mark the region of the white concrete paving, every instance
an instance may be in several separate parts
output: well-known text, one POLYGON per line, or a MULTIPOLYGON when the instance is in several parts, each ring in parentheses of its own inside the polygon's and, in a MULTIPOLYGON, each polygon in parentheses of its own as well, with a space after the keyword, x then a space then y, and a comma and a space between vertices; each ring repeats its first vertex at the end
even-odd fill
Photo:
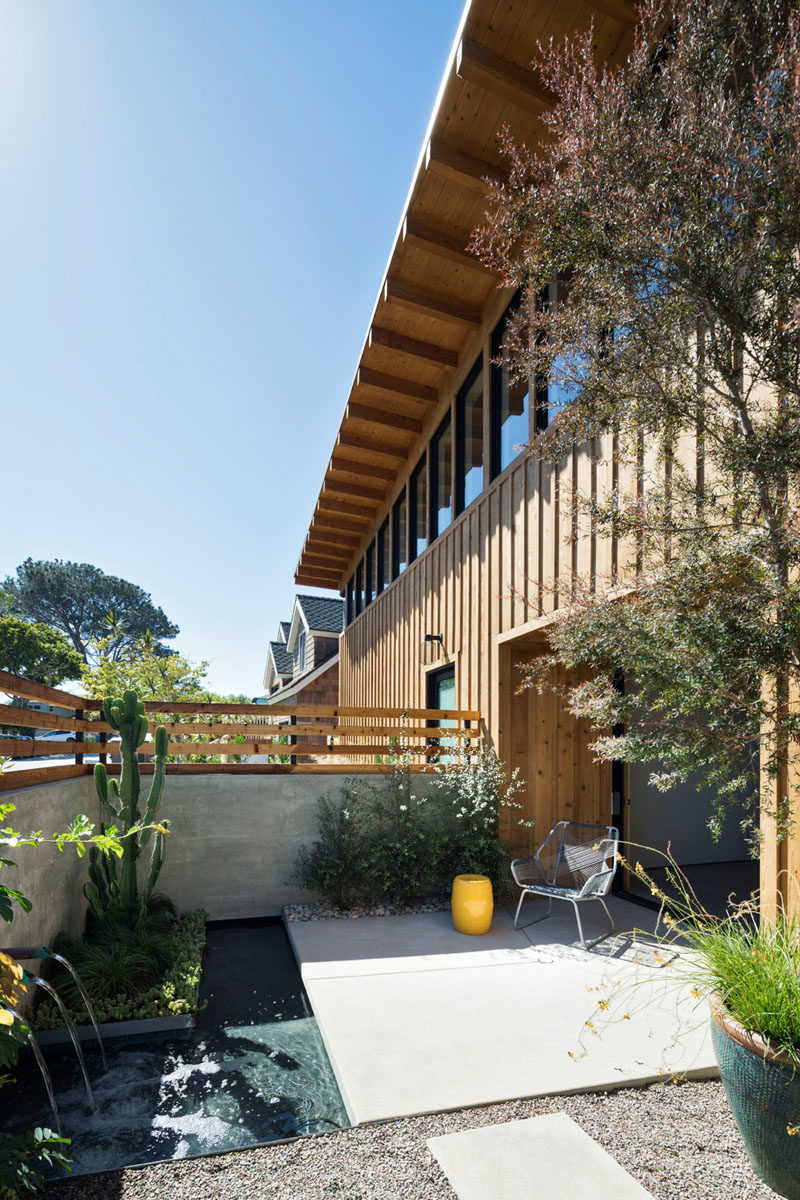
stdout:
POLYGON ((652 1196, 564 1112, 484 1127, 429 1139, 428 1144, 460 1200, 529 1200, 533 1196, 557 1196, 559 1200, 587 1200, 591 1197, 612 1197, 616 1200, 652 1200, 652 1196))
MULTIPOLYGON (((556 905, 553 918, 517 932, 509 912, 498 909, 490 933, 480 938, 456 934, 448 913, 288 923, 303 978, 352 1122, 357 1123, 526 1097, 638 1084, 677 1072, 701 1077, 716 1074, 705 1009, 680 981, 680 960, 643 946, 640 940, 621 934, 586 952, 578 944, 570 906, 556 905)), ((653 919, 647 910, 613 898, 617 928, 631 930, 653 919)), ((590 905, 584 919, 587 938, 603 932, 603 911, 590 905)))

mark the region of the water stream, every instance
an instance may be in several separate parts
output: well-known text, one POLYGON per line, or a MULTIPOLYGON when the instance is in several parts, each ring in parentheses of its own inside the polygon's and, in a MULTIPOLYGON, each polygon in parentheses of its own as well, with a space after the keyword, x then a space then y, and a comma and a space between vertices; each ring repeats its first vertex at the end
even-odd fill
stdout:
MULTIPOLYGON (((107 1072, 98 1049, 83 1042, 85 1065, 91 1080, 96 1108, 92 1111, 78 1061, 66 1048, 47 1047, 47 1062, 65 1136, 72 1138, 73 1175, 244 1147, 264 1142, 346 1127, 347 1116, 284 930, 277 921, 228 923, 209 929, 201 992, 202 1009, 190 1037, 140 1045, 107 1045, 107 1072)), ((17 1086, 0 1090, 0 1128, 24 1129, 41 1122, 47 1102, 35 1061, 28 1059, 17 1072, 17 1086)))

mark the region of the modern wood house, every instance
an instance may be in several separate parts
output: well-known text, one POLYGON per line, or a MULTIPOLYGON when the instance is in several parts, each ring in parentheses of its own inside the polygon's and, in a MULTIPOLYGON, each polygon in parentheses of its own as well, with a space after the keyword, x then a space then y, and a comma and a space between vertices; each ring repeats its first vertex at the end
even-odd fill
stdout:
MULTIPOLYGON (((535 842, 559 819, 620 823, 633 841, 684 832, 689 863, 740 863, 746 856, 737 832, 714 848, 704 827, 707 812, 693 791, 665 799, 649 793, 646 770, 627 772, 593 760, 588 726, 572 719, 551 696, 517 691, 520 665, 540 648, 548 626, 568 601, 578 575, 598 586, 612 579, 634 582, 637 568, 636 547, 622 540, 598 539, 574 507, 575 496, 641 487, 640 477, 619 467, 611 434, 577 448, 555 468, 524 451, 567 397, 556 388, 513 383, 501 359, 504 327, 516 299, 466 248, 485 211, 486 180, 503 176, 497 133, 504 123, 529 144, 542 135, 541 115, 553 100, 529 66, 538 40, 559 39, 594 22, 596 53, 610 63, 622 60, 629 46, 636 10, 625 0, 572 0, 553 6, 525 0, 470 0, 461 19, 367 331, 358 366, 295 575, 297 584, 338 590, 346 601, 346 624, 340 643, 339 704, 479 709, 487 737, 502 759, 527 781, 526 816, 535 820, 535 842)), ((687 443, 680 451, 691 459, 696 449, 687 443)))

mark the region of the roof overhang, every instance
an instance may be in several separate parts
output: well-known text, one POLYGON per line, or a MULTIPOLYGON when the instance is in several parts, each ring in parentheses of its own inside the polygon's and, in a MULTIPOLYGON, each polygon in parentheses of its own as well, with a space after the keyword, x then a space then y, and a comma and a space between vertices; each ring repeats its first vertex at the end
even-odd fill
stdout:
POLYGON ((504 177, 496 132, 505 124, 527 145, 541 139, 542 115, 554 100, 530 66, 537 42, 563 38, 587 30, 593 19, 598 58, 614 63, 626 54, 637 13, 630 0, 592 0, 556 6, 493 0, 469 0, 458 28, 370 320, 350 392, 294 578, 299 585, 342 590, 365 537, 372 528, 459 364, 501 282, 466 249, 471 234, 486 213, 486 180, 504 177))

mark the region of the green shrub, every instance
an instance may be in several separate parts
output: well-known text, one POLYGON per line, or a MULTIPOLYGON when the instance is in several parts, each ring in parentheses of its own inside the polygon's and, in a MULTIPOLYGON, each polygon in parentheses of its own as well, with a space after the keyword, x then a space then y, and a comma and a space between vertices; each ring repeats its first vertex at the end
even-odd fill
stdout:
POLYGON ((508 779, 494 752, 484 749, 467 755, 454 754, 453 761, 439 765, 426 779, 424 794, 404 757, 395 758, 383 786, 364 779, 348 779, 340 796, 325 795, 319 802, 319 836, 314 845, 299 852, 294 877, 302 885, 321 892, 328 901, 342 908, 360 904, 412 905, 427 897, 447 894, 456 873, 485 873, 498 885, 504 880, 507 857, 499 835, 499 815, 504 806, 510 811, 521 808, 515 799, 522 787, 516 772, 508 779))
MULTIPOLYGON (((113 938, 113 929, 104 922, 99 940, 71 943, 66 956, 81 975, 89 993, 98 1023, 193 1013, 197 1011, 203 949, 205 944, 205 923, 207 914, 201 910, 181 915, 168 925, 158 922, 139 930, 142 939, 138 946, 132 939, 136 933, 127 928, 121 951, 116 953, 113 938), (122 964, 140 969, 139 982, 135 988, 121 974, 122 964), (118 980, 117 991, 112 989, 118 980)), ((53 981, 76 1023, 85 1024, 88 1019, 79 997, 70 987, 70 976, 53 973, 53 981)), ((33 1028, 46 1029, 61 1026, 62 1020, 56 1006, 50 1002, 42 1002, 36 1008, 33 1019, 33 1028)))

